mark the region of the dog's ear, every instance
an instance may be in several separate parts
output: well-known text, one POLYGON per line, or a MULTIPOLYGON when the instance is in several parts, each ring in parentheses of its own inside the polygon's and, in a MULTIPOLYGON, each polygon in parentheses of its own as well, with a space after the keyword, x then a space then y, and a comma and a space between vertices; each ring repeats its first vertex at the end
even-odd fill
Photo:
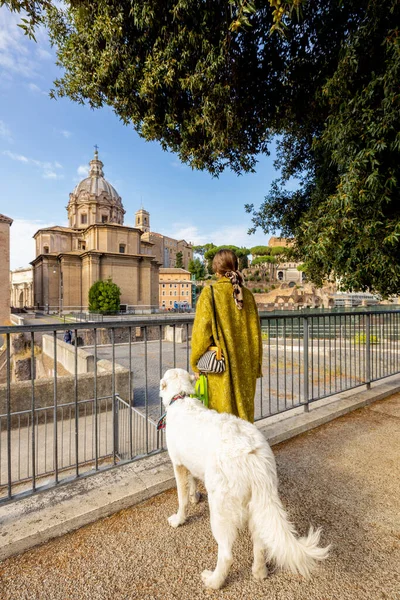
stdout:
POLYGON ((160 389, 164 390, 167 386, 167 382, 163 379, 161 379, 160 384, 160 389))

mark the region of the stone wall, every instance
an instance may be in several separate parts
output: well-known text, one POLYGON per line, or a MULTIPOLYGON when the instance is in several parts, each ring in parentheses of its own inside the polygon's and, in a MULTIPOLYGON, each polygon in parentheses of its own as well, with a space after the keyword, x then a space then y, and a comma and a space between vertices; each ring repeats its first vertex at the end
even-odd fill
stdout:
MULTIPOLYGON (((128 327, 114 328, 114 338, 115 344, 122 343, 128 343, 130 337, 132 342, 139 341, 143 341, 144 337, 144 328, 132 326, 131 331, 131 337, 129 335, 129 331, 128 327)), ((106 345, 112 343, 112 328, 98 328, 96 333, 98 345, 106 345)), ((95 332, 91 329, 78 329, 78 336, 82 338, 84 346, 93 346, 95 339, 95 332)), ((160 331, 158 326, 147 326, 147 340, 160 340, 160 331)))
MULTIPOLYGON (((56 355, 57 353, 57 361, 68 373, 75 374, 75 345, 69 344, 57 338, 56 355)), ((80 374, 89 373, 94 371, 94 356, 78 347, 77 352, 77 373, 80 374)), ((42 337, 42 352, 51 359, 54 359, 54 340, 52 336, 45 334, 42 337)))
MULTIPOLYGON (((11 413, 31 409, 32 397, 32 386, 31 381, 11 382, 11 413)), ((54 404, 54 382, 52 378, 35 380, 35 408, 52 407, 54 404)), ((112 396, 112 366, 110 361, 103 360, 98 362, 97 391, 97 397, 112 396)), ((75 378, 72 374, 57 379, 57 405, 74 402, 75 394, 75 378)), ((129 402, 129 371, 120 365, 115 364, 115 390, 125 401, 129 402)), ((79 375, 77 388, 78 394, 78 401, 94 399, 94 373, 79 375)), ((6 415, 7 399, 7 384, 0 384, 0 415, 6 415)), ((11 420, 13 428, 18 426, 18 417, 14 416, 11 420)), ((49 411, 43 411, 39 423, 43 420, 45 412, 47 412, 47 421, 51 417, 49 411)))

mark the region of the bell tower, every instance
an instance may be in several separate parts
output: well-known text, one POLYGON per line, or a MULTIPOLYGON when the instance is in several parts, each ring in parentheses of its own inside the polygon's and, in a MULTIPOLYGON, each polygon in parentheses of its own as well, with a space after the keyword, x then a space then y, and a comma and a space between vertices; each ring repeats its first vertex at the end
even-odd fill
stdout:
POLYGON ((150 215, 148 211, 146 211, 143 207, 135 213, 135 227, 139 229, 144 233, 145 232, 149 232, 150 230, 150 215))

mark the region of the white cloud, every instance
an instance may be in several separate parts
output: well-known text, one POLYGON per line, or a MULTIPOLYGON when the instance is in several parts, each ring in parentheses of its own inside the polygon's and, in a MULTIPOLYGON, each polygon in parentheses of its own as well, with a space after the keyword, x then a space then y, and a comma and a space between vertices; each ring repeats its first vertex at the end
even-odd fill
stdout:
POLYGON ((32 82, 28 84, 28 88, 33 92, 35 93, 39 93, 43 95, 48 96, 48 93, 42 90, 39 86, 32 82))
POLYGON ((10 265, 12 270, 16 269, 16 268, 28 266, 31 261, 35 258, 35 242, 33 238, 34 233, 41 228, 48 227, 52 225, 38 220, 30 220, 15 218, 10 230, 10 265))
POLYGON ((47 49, 42 48, 38 47, 40 48, 37 48, 37 55, 40 59, 47 60, 53 60, 54 58, 50 51, 45 50, 47 49))
POLYGON ((0 120, 0 138, 2 138, 8 141, 12 141, 12 137, 10 129, 7 126, 4 122, 0 120))
POLYGON ((39 27, 35 32, 36 42, 29 40, 18 25, 24 15, 20 14, 12 13, 5 5, 0 8, 0 66, 1 80, 8 75, 16 75, 32 79, 33 78, 42 77, 43 69, 42 65, 43 61, 55 60, 49 48, 48 36, 45 28, 39 27))
POLYGON ((9 151, 3 151, 3 154, 14 160, 26 163, 30 162, 28 161, 30 160, 26 157, 22 155, 16 154, 9 151))
POLYGON ((223 244, 230 245, 235 245, 239 247, 252 247, 258 245, 267 245, 269 237, 260 231, 252 235, 248 235, 247 231, 251 224, 245 225, 237 225, 235 224, 222 226, 214 230, 201 229, 197 226, 192 224, 183 224, 177 223, 172 226, 171 238, 179 239, 184 239, 189 242, 191 242, 195 245, 199 245, 211 242, 218 246, 223 244))
POLYGON ((54 128, 53 132, 58 135, 60 135, 67 139, 71 137, 72 136, 72 132, 68 130, 64 129, 58 129, 54 128))
POLYGON ((42 177, 46 179, 61 179, 65 176, 61 173, 59 171, 63 168, 61 164, 56 161, 55 162, 41 161, 35 159, 29 158, 23 155, 14 153, 7 150, 3 152, 3 156, 4 155, 15 161, 20 162, 37 167, 42 171, 42 177))
POLYGON ((77 174, 81 177, 87 177, 88 175, 89 169, 88 165, 79 165, 79 167, 77 169, 77 174))
POLYGON ((21 29, 17 26, 20 21, 20 15, 13 14, 5 7, 0 8, 0 70, 26 77, 32 77, 37 75, 38 69, 38 65, 32 58, 32 53, 28 51, 26 39, 21 29))

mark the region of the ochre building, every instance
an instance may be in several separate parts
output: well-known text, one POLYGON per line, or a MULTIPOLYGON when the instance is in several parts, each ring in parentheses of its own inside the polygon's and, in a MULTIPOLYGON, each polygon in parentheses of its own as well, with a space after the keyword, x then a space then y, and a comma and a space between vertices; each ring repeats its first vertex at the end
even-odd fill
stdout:
POLYGON ((177 302, 181 304, 186 303, 188 307, 192 307, 192 289, 191 274, 190 272, 180 268, 160 268, 159 281, 159 302, 160 308, 169 309, 174 308, 174 303, 177 302))
POLYGON ((268 243, 269 248, 270 247, 281 247, 288 248, 292 246, 293 246, 293 240, 288 238, 276 237, 271 237, 268 243))
POLYGON ((176 268, 177 255, 180 251, 182 254, 182 263, 184 269, 188 269, 189 262, 193 257, 193 250, 192 245, 184 240, 178 240, 150 230, 150 213, 142 208, 135 213, 135 226, 143 231, 142 240, 154 244, 153 251, 157 259, 163 268, 176 268))
POLYGON ((69 227, 57 226, 41 229, 34 235, 36 243, 36 258, 32 261, 34 284, 34 307, 50 312, 88 310, 88 291, 95 281, 110 279, 121 288, 121 304, 129 310, 137 308, 150 312, 158 308, 159 300, 159 270, 160 262, 155 255, 154 244, 150 241, 142 238, 143 231, 139 228, 124 225, 124 210, 120 196, 111 184, 104 178, 103 167, 96 150, 94 158, 90 163, 89 176, 79 183, 70 195, 67 208, 69 227))

